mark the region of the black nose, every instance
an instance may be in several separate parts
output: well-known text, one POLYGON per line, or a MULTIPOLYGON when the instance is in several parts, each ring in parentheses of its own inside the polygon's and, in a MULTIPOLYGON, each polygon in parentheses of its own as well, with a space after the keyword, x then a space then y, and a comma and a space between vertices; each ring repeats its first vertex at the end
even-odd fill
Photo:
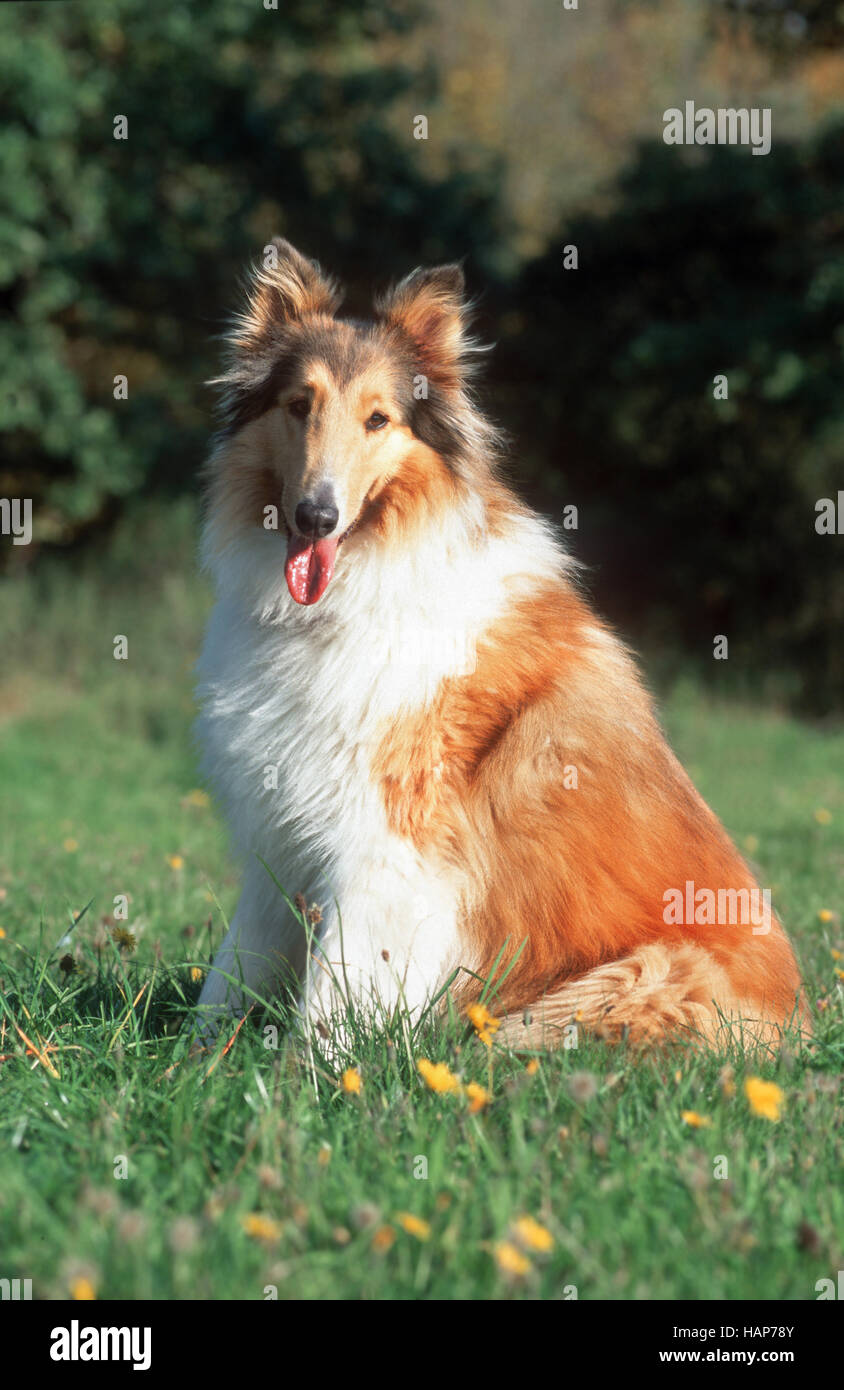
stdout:
POLYGON ((305 500, 297 505, 295 512, 295 524, 302 535, 322 538, 329 535, 337 526, 339 518, 339 510, 331 503, 322 503, 305 500))

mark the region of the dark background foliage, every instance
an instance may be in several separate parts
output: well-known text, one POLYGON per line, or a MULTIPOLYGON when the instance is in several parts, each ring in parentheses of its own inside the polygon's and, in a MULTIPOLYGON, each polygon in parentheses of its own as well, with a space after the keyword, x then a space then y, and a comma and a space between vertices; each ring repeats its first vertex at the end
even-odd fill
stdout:
MULTIPOLYGON (((61 6, 7 5, 0 14, 0 78, 7 115, 0 142, 0 403, 4 433, 0 494, 34 499, 36 545, 2 548, 9 565, 30 566, 46 551, 95 546, 139 502, 192 493, 210 430, 217 336, 236 301, 237 276, 275 232, 285 235, 348 280, 348 309, 364 312, 372 288, 420 263, 464 258, 484 337, 497 341, 484 390, 488 409, 514 436, 512 474, 535 503, 559 518, 564 504, 577 503, 580 526, 570 536, 602 608, 630 634, 711 672, 713 635, 725 633, 745 675, 816 714, 839 711, 844 693, 842 540, 815 531, 815 502, 843 487, 844 401, 844 120, 831 105, 782 138, 775 118, 772 154, 663 146, 660 107, 618 171, 569 208, 558 190, 551 226, 535 226, 509 190, 520 161, 504 140, 476 138, 490 93, 482 52, 469 46, 467 123, 436 144, 462 59, 443 57, 438 39, 449 21, 420 1, 282 0, 277 12, 237 0, 202 5, 78 1, 61 6), (438 159, 412 136, 413 117, 430 111, 438 159), (128 376, 129 400, 113 400, 114 375, 128 376), (715 375, 728 378, 729 400, 713 399, 715 375), (579 269, 565 270, 563 247, 577 245, 579 269), (117 114, 128 118, 128 140, 111 135, 117 114)), ((750 52, 778 73, 814 50, 814 92, 841 42, 836 7, 712 4, 697 43, 705 57, 739 25, 750 52)), ((648 23, 679 24, 668 3, 643 8, 648 23)), ((560 130, 576 162, 576 135, 560 130)), ((520 158, 534 157, 526 135, 520 158)))
POLYGON ((600 590, 627 626, 649 617, 652 633, 704 652, 714 633, 730 634, 750 667, 792 668, 801 674, 800 699, 815 710, 840 698, 844 688, 844 593, 841 545, 815 531, 817 498, 834 497, 844 478, 844 124, 809 141, 780 150, 775 158, 749 158, 746 151, 715 148, 680 166, 664 144, 645 146, 622 183, 622 203, 611 217, 583 219, 561 230, 556 247, 526 268, 514 292, 516 330, 499 358, 520 436, 531 441, 531 476, 539 493, 551 483, 591 517, 583 557, 600 567, 600 590), (564 269, 563 242, 576 244, 582 255, 578 272, 564 269), (715 399, 714 378, 727 376, 728 400, 715 399))

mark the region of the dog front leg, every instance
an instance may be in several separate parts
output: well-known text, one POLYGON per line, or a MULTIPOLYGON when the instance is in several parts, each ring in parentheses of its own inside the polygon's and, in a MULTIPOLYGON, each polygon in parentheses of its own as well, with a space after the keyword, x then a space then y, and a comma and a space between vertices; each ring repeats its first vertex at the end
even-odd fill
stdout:
POLYGON ((228 932, 216 954, 200 995, 195 1030, 198 1040, 206 1043, 213 1040, 225 1020, 242 1017, 250 1008, 275 997, 284 986, 301 978, 305 957, 305 945, 302 930, 279 890, 262 864, 256 862, 247 869, 239 902, 228 932))
POLYGON ((458 963, 460 951, 457 937, 455 896, 449 887, 430 875, 380 863, 354 873, 355 887, 338 898, 325 914, 319 941, 313 945, 308 964, 303 996, 303 1013, 309 1024, 318 1024, 348 1047, 352 1018, 367 1027, 383 1025, 397 1007, 405 1010, 413 1022, 458 963))

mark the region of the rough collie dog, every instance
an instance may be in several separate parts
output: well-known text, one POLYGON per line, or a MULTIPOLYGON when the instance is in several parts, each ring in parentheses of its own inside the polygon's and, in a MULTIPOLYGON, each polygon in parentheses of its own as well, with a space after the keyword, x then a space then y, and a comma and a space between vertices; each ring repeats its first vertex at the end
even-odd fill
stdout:
POLYGON ((371 322, 337 318, 338 285, 288 243, 269 246, 229 340, 222 432, 209 466, 203 554, 219 593, 200 662, 204 768, 226 810, 245 869, 240 904, 200 996, 205 1018, 244 1011, 254 999, 267 1000, 292 980, 306 1018, 318 1026, 353 1003, 374 1015, 402 1004, 416 1017, 448 984, 459 1008, 476 1000, 489 976, 502 1036, 517 1045, 552 1044, 572 1021, 609 1039, 640 1041, 681 1034, 716 1043, 736 1024, 742 1037, 769 1041, 804 1012, 793 951, 748 868, 671 753, 631 658, 577 589, 572 562, 548 524, 522 504, 498 474, 499 438, 472 401, 468 383, 478 346, 467 336, 463 276, 456 265, 416 271, 376 302, 371 322), (321 911, 314 931, 293 902, 321 911))

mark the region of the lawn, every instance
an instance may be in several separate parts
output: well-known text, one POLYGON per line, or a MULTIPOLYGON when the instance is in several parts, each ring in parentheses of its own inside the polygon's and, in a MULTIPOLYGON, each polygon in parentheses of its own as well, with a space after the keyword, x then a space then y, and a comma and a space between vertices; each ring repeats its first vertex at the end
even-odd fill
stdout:
POLYGON ((261 1299, 266 1298, 814 1299, 817 1280, 835 1277, 844 1256, 844 1191, 841 1187, 844 929, 844 734, 675 683, 662 705, 673 747, 759 872, 792 936, 816 1011, 817 1042, 745 1061, 676 1049, 639 1058, 580 1037, 579 1047, 530 1061, 484 1044, 460 1019, 410 1030, 401 1018, 375 1036, 357 1035, 356 1071, 345 1086, 326 1057, 247 1022, 227 1050, 190 1060, 184 1028, 211 952, 237 899, 237 877, 218 816, 197 781, 191 737, 191 670, 209 597, 194 574, 191 512, 175 507, 136 516, 103 554, 6 581, 0 622, 0 1120, 4 1179, 0 1192, 0 1278, 31 1278, 35 1298, 261 1299), (776 1083, 783 1095, 778 1121, 753 1111, 744 1086, 749 1076, 776 1083), (417 1071, 420 1058, 446 1064, 456 1089, 435 1092, 417 1071), (128 637, 128 661, 113 659, 117 635, 128 637))

